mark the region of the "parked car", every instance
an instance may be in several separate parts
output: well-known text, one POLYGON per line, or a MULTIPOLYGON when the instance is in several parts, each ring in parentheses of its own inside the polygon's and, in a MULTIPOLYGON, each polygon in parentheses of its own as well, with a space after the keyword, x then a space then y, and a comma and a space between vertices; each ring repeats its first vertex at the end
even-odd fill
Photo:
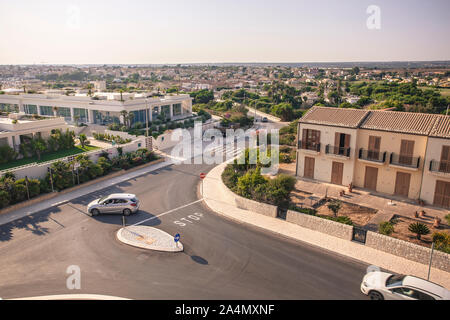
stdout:
POLYGON ((369 296, 371 300, 450 300, 450 291, 443 287, 434 283, 417 277, 386 273, 387 272, 374 271, 366 274, 363 279, 361 285, 361 289, 362 293, 369 296))
POLYGON ((96 216, 101 213, 112 213, 123 214, 128 216, 132 213, 136 213, 139 209, 139 201, 137 197, 133 194, 112 194, 93 201, 88 204, 87 208, 87 212, 91 215, 96 216))
POLYGON ((262 120, 262 122, 266 123, 267 121, 268 123, 268 118, 267 117, 263 117, 262 120))

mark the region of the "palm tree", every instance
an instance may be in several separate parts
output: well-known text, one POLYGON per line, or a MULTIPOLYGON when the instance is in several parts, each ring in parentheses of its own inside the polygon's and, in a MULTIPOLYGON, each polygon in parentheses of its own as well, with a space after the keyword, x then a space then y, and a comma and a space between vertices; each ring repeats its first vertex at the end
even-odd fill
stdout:
POLYGON ((416 238, 419 240, 421 240, 421 236, 429 234, 430 232, 429 228, 424 224, 419 222, 417 222, 409 225, 408 230, 411 232, 416 234, 416 238))
POLYGON ((75 115, 74 118, 76 126, 78 127, 78 122, 80 118, 80 116, 79 115, 75 115))
POLYGON ((127 124, 128 116, 128 112, 126 110, 122 110, 120 113, 123 119, 123 124, 128 127, 127 124))
POLYGON ((79 140, 82 147, 83 148, 85 148, 85 144, 87 140, 87 136, 84 134, 80 134, 79 136, 79 140))

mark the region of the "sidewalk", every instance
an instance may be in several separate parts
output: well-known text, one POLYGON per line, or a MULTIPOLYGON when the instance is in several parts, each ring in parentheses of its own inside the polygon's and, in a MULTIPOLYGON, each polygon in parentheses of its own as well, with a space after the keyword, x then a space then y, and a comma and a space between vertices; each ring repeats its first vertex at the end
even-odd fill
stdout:
MULTIPOLYGON (((389 270, 393 272, 414 275, 422 278, 426 278, 428 273, 428 266, 402 258, 353 242, 334 237, 329 235, 308 229, 299 226, 280 219, 272 218, 253 212, 246 210, 240 209, 235 206, 234 194, 222 182, 221 175, 227 163, 223 163, 210 171, 204 181, 204 192, 203 197, 208 207, 219 214, 225 217, 241 223, 245 223, 303 242, 349 257, 359 260, 365 263, 389 270)), ((450 273, 438 269, 432 268, 430 280, 446 287, 450 289, 450 273)))
POLYGON ((134 171, 97 183, 75 190, 38 203, 33 205, 16 210, 16 211, 0 215, 0 225, 2 225, 49 208, 59 205, 85 195, 110 186, 135 178, 142 175, 170 165, 174 162, 166 159, 166 161, 159 163, 134 171))

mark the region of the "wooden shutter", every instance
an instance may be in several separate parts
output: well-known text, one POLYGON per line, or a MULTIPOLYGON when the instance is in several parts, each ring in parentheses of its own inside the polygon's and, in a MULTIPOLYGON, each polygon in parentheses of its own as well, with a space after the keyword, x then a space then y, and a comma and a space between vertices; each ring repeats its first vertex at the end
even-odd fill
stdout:
POLYGON ((379 158, 379 154, 381 141, 381 137, 373 136, 369 136, 368 155, 368 157, 373 159, 377 159, 379 158))
POLYGON ((333 161, 332 163, 331 182, 331 183, 339 185, 342 185, 343 175, 343 170, 344 164, 340 162, 337 162, 333 161))
POLYGON ((378 168, 374 167, 366 166, 365 174, 364 187, 368 189, 376 191, 377 184, 378 168))
POLYGON ((411 174, 402 172, 397 172, 396 178, 395 189, 395 194, 403 196, 408 197, 409 193, 410 183, 411 174))
POLYGON ((410 165, 412 164, 412 159, 414 148, 414 141, 408 140, 401 140, 400 156, 399 161, 400 163, 410 165))
POLYGON ((315 159, 310 157, 305 157, 304 170, 304 177, 307 178, 314 179, 314 175, 315 159))
POLYGON ((450 146, 443 146, 442 149, 440 163, 439 167, 439 171, 444 172, 450 172, 450 146))
POLYGON ((305 149, 306 147, 307 135, 308 131, 307 129, 303 129, 302 132, 302 148, 305 149))
POLYGON ((434 198, 434 205, 445 208, 450 209, 450 182, 443 181, 437 180, 436 183, 434 198))
POLYGON ((335 139, 334 146, 335 148, 339 148, 340 144, 340 136, 341 134, 337 132, 335 134, 335 139))
POLYGON ((348 149, 346 148, 350 148, 350 135, 348 134, 345 135, 344 148, 348 149))

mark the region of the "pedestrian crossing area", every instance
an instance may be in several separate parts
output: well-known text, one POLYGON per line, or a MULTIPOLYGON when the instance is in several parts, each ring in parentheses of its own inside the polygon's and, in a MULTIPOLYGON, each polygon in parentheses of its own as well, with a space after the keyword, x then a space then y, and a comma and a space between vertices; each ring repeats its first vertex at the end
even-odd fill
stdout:
MULTIPOLYGON (((211 147, 207 147, 209 146, 205 144, 201 150, 196 150, 193 146, 191 152, 191 159, 196 158, 202 156, 216 159, 220 158, 221 162, 233 159, 241 155, 245 148, 236 144, 233 143, 229 144, 223 144, 211 147)), ((166 157, 170 159, 176 163, 191 160, 187 158, 169 154, 166 154, 166 157)))

